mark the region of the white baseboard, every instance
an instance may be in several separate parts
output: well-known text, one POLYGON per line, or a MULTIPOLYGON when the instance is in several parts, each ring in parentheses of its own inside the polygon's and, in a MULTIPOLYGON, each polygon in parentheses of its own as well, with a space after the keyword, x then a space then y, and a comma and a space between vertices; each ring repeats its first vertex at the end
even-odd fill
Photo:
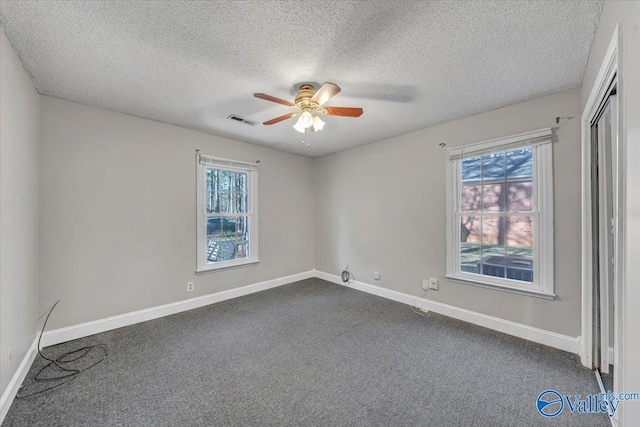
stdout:
POLYGON ((45 347, 111 330, 189 310, 280 286, 297 281, 314 277, 313 270, 270 280, 207 295, 123 314, 50 331, 45 331, 42 338, 42 346, 45 347))
POLYGON ((578 354, 580 349, 578 337, 572 337, 510 321, 465 309, 423 298, 358 281, 351 282, 346 286, 342 281, 340 277, 320 271, 314 270, 315 276, 322 279, 405 304, 412 305, 440 314, 487 328, 531 341, 573 353, 578 354))
POLYGON ((15 397, 27 374, 37 354, 37 345, 39 333, 36 336, 29 349, 25 355, 0 399, 0 425, 3 422, 15 397))
MULTIPOLYGON (((181 312, 273 288, 297 281, 315 277, 343 285, 340 277, 314 269, 313 270, 194 298, 76 325, 44 332, 41 343, 43 347, 60 343, 181 312)), ((354 280, 348 287, 409 305, 414 305, 444 315, 518 337, 576 354, 579 352, 579 339, 490 316, 438 302, 354 280)), ((4 419, 37 353, 37 336, 0 399, 0 425, 4 419)), ((613 349, 609 349, 609 358, 613 361, 613 349)))

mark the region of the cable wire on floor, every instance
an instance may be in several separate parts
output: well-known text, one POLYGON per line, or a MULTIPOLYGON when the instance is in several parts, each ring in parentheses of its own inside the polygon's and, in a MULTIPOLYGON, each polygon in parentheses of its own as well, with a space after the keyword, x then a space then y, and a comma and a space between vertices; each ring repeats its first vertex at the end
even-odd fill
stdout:
POLYGON ((106 359, 108 355, 107 346, 103 343, 83 347, 70 351, 64 353, 54 358, 50 358, 44 355, 41 349, 41 340, 45 330, 48 320, 59 301, 58 299, 48 311, 48 312, 38 339, 37 350, 41 358, 49 362, 37 372, 33 379, 37 383, 46 383, 58 381, 63 381, 34 392, 21 393, 24 387, 24 383, 20 388, 15 398, 25 398, 41 394, 66 384, 76 379, 80 374, 97 365, 106 359), (98 349, 103 352, 102 357, 87 366, 74 368, 72 364, 79 362, 89 354, 94 349, 98 349), (51 376, 46 375, 47 371, 59 372, 59 375, 51 376))
POLYGON ((430 313, 424 309, 421 308, 417 306, 417 302, 419 298, 424 298, 426 295, 427 291, 425 288, 422 295, 420 296, 416 296, 411 307, 412 311, 417 314, 423 317, 431 317, 430 313))

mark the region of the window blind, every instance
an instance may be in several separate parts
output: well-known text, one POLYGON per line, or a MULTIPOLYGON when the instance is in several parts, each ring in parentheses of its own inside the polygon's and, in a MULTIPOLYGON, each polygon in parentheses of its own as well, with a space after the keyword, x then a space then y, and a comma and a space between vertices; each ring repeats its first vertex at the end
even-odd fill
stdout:
POLYGON ((258 170, 258 163, 253 163, 237 161, 221 158, 203 155, 199 153, 198 157, 198 161, 200 164, 213 166, 233 168, 247 170, 258 170))
POLYGON ((552 131, 550 127, 502 138, 470 144, 458 147, 454 147, 447 149, 448 156, 450 161, 456 161, 463 158, 479 156, 500 151, 506 151, 518 149, 523 147, 527 147, 541 145, 551 143, 552 131))

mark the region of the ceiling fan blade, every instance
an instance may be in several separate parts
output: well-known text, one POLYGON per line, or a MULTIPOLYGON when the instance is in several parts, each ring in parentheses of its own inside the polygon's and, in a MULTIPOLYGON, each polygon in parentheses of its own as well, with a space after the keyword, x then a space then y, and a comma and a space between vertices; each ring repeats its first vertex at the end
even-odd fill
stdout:
POLYGON ((325 107, 318 111, 324 114, 328 115, 350 117, 360 117, 363 113, 363 108, 341 107, 325 107))
POLYGON ((295 107, 295 104, 291 102, 265 94, 261 93, 254 93, 254 96, 265 100, 277 103, 291 107, 295 107))
POLYGON ((293 113, 289 113, 279 117, 270 120, 263 123, 263 125, 271 125, 288 119, 298 115, 300 113, 294 112, 293 113))
POLYGON ((340 87, 333 83, 326 82, 315 93, 311 99, 311 102, 316 102, 319 106, 324 104, 330 99, 341 91, 340 87))

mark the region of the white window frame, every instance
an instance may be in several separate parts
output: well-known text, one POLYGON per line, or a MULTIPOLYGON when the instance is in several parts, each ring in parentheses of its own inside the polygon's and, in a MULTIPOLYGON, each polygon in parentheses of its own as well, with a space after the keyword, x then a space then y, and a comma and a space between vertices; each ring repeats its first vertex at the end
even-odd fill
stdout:
POLYGON ((511 136, 447 149, 447 272, 446 277, 452 281, 516 293, 551 299, 555 298, 554 289, 553 180, 552 137, 551 127, 511 136), (532 147, 533 155, 533 211, 528 215, 533 217, 534 224, 533 231, 533 269, 534 279, 533 283, 460 271, 460 242, 459 207, 461 196, 461 159, 493 153, 532 147))
POLYGON ((197 153, 197 175, 196 194, 197 230, 196 234, 197 246, 196 252, 197 258, 196 273, 201 273, 259 263, 258 248, 258 168, 257 164, 238 161, 202 155, 197 153), (207 262, 207 218, 211 216, 225 216, 217 214, 207 214, 206 209, 206 171, 208 167, 247 173, 248 181, 248 213, 229 216, 249 216, 249 257, 212 263, 207 262))

